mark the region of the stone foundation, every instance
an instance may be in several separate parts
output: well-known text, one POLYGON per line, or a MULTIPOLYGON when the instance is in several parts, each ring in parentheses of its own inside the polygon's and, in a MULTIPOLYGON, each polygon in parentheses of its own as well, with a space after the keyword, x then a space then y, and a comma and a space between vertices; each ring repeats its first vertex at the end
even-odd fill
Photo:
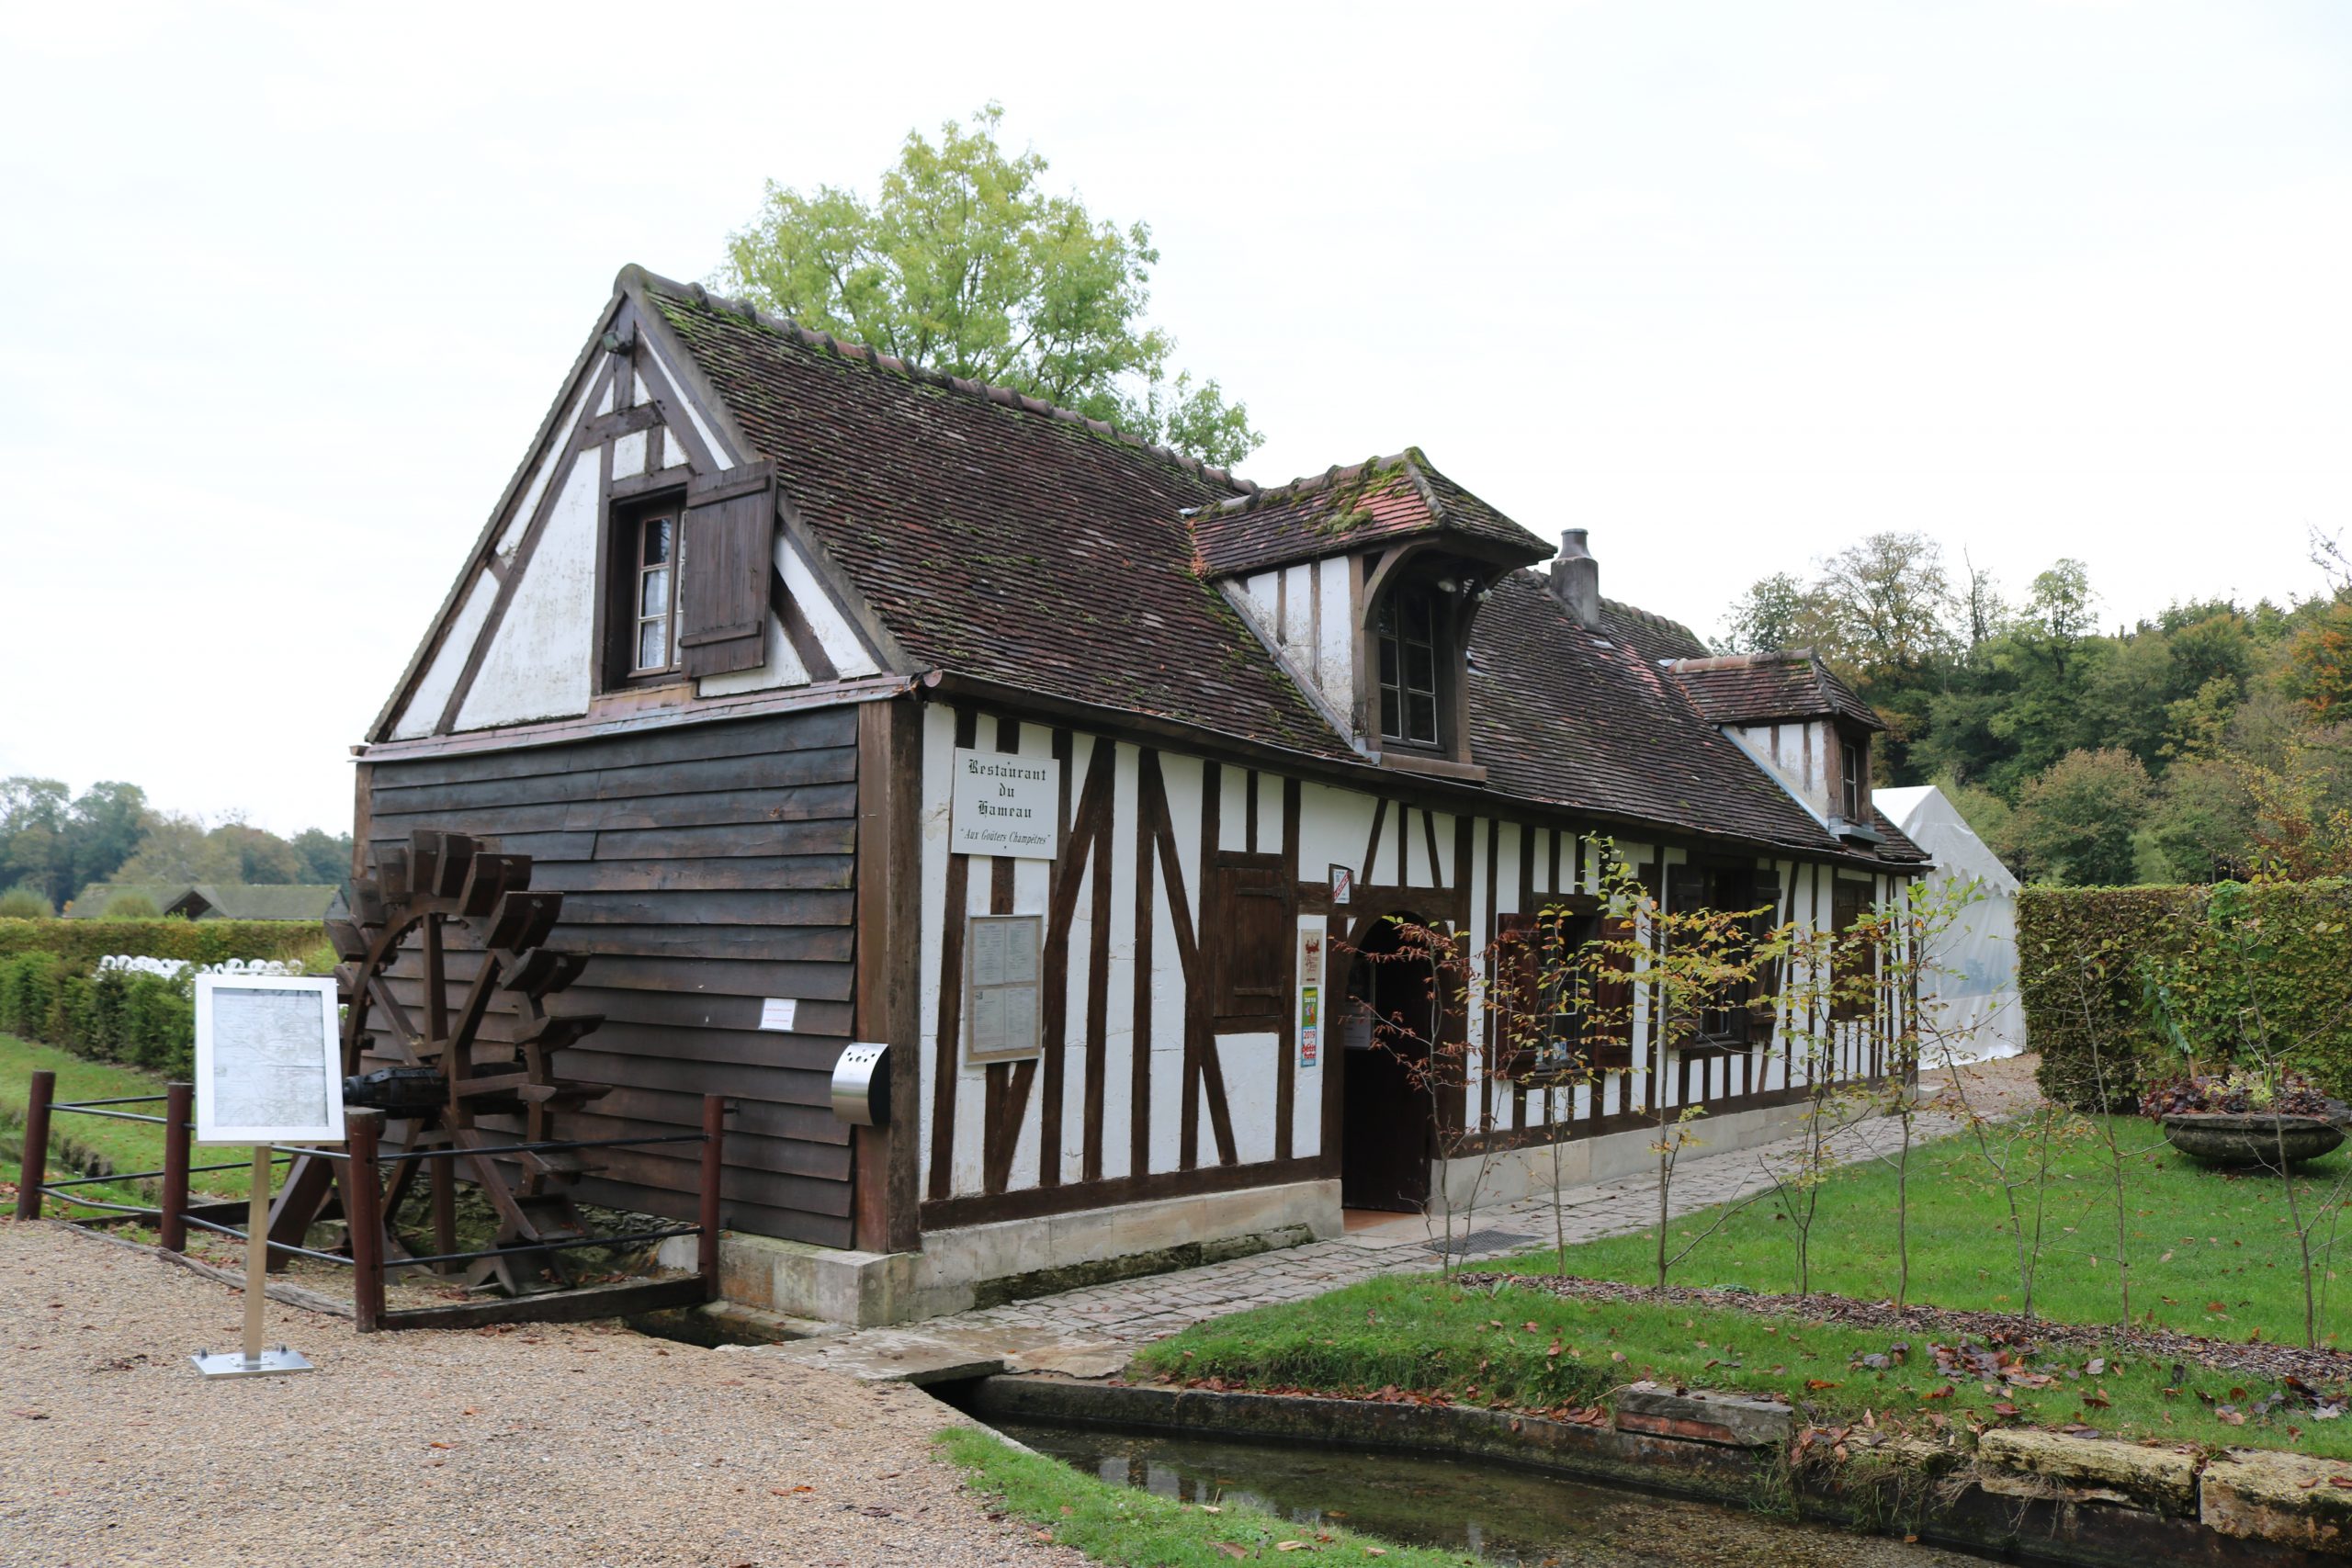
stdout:
MULTIPOLYGON (((1342 1231, 1338 1182, 1311 1181, 1149 1201, 926 1233, 918 1253, 879 1254, 727 1233, 720 1246, 721 1294, 726 1300, 762 1311, 855 1327, 911 1322, 1143 1274, 1190 1267, 1337 1235, 1342 1231)), ((692 1268, 695 1237, 665 1241, 661 1260, 667 1267, 692 1268)))
MULTIPOLYGON (((1548 1192, 1555 1185, 1555 1155, 1557 1159, 1557 1186, 1573 1187, 1655 1172, 1657 1132, 1645 1127, 1594 1138, 1577 1138, 1555 1146, 1542 1145, 1502 1152, 1483 1163, 1475 1156, 1438 1162, 1433 1190, 1442 1190, 1457 1211, 1470 1204, 1472 1182, 1477 1182, 1477 1209, 1548 1192)), ((1741 1150, 1794 1135, 1802 1131, 1809 1105, 1799 1102, 1698 1119, 1683 1129, 1691 1140, 1683 1157, 1696 1158, 1741 1150)))

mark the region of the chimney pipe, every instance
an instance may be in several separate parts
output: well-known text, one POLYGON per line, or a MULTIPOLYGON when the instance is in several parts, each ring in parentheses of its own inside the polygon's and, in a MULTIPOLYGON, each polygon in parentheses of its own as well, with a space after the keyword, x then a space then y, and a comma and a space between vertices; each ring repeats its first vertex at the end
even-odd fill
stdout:
POLYGON ((1564 530, 1560 552, 1551 568, 1550 588, 1577 623, 1589 630, 1600 629, 1600 601, 1598 580, 1598 562, 1587 547, 1588 531, 1582 527, 1564 530))

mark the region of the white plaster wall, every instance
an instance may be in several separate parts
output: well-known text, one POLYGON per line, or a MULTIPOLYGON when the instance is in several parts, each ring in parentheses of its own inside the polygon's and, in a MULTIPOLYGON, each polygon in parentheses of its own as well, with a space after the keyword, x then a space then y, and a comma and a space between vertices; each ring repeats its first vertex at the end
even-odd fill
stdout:
POLYGON ((645 473, 648 464, 649 434, 645 430, 627 432, 613 442, 613 472, 616 479, 634 478, 645 473))
POLYGON ((599 498, 598 463, 593 453, 575 458, 458 715, 456 728, 465 729, 580 715, 586 711, 590 692, 599 498))
POLYGON ((778 563, 787 590, 807 618, 813 636, 843 679, 876 674, 880 667, 868 656, 846 617, 809 568, 797 545, 787 538, 779 539, 778 563))
MULTIPOLYGON (((1275 1147, 1276 1067, 1281 1053, 1280 1036, 1272 1032, 1248 1032, 1218 1035, 1216 1043, 1238 1162, 1247 1164, 1272 1159, 1275 1147)), ((1202 1165, 1213 1164, 1217 1158, 1204 1081, 1199 1109, 1202 1165)))
POLYGON ((1298 861, 1302 879, 1321 880, 1331 864, 1341 864, 1361 874, 1375 808, 1374 797, 1307 781, 1302 786, 1300 844, 1298 861))
POLYGON ((1134 746, 1119 745, 1114 755, 1111 847, 1111 932, 1105 982, 1107 995, 1102 1173, 1106 1179, 1131 1174, 1132 1097, 1134 1079, 1134 1003, 1137 983, 1149 986, 1149 977, 1137 975, 1136 942, 1136 824, 1140 814, 1139 752, 1134 746))
MULTIPOLYGON (((1177 942, 1163 876, 1154 906, 1158 925, 1152 943, 1155 961, 1150 1145, 1153 1170, 1173 1170, 1179 1167, 1183 1089, 1184 987, 1179 964, 1177 942)), ((1186 906, 1196 924, 1200 915, 1202 764, 1195 759, 1162 752, 1159 759, 1173 829, 1177 862, 1184 875, 1186 906)), ((1197 1133, 1203 1163, 1215 1163, 1215 1147, 1211 1131, 1204 1118, 1197 1133)))
POLYGON ((715 468, 722 470, 735 466, 725 446, 718 437, 716 431, 692 400, 685 395, 675 367, 649 336, 645 342, 645 347, 656 369, 674 394, 673 404, 684 412, 712 457, 715 468))
POLYGON ((1342 556, 1315 562, 1317 636, 1314 678, 1329 704, 1340 714, 1351 716, 1360 732, 1364 727, 1355 712, 1353 613, 1350 561, 1342 556))
POLYGON ((920 1047, 917 1053, 921 1070, 918 1168, 926 1196, 935 1130, 932 1115, 936 1095, 936 1048, 940 1019, 940 964, 947 911, 939 892, 946 884, 954 725, 953 713, 942 705, 928 705, 923 710, 919 829, 921 871, 925 895, 920 901, 922 953, 918 967, 920 993, 920 1047))
POLYGON ((1283 618, 1279 635, 1285 649, 1296 651, 1301 668, 1314 669, 1317 660, 1319 615, 1316 594, 1314 564, 1306 563, 1285 568, 1285 581, 1280 598, 1283 618))
POLYGON ((498 581, 486 568, 480 570, 450 625, 447 634, 390 733, 394 739, 413 739, 432 733, 460 672, 470 654, 498 589, 498 581))

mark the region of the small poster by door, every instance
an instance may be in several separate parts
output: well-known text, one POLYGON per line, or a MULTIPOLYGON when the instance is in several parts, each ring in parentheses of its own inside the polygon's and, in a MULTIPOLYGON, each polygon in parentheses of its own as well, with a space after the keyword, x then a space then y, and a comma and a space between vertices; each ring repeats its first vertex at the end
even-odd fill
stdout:
POLYGON ((1296 1046, 1298 1066, 1304 1070, 1318 1067, 1322 1016, 1321 997, 1327 934, 1320 919, 1302 920, 1298 928, 1296 1046))

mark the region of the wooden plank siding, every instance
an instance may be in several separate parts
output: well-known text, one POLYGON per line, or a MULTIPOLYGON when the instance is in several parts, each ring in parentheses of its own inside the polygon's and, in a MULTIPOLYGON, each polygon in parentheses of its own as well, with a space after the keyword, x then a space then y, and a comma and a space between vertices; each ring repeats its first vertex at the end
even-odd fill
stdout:
MULTIPOLYGON (((368 772, 361 821, 370 844, 395 845, 424 827, 472 833, 534 858, 532 886, 565 893, 564 917, 548 945, 594 956, 578 985, 548 1001, 557 1015, 603 1014, 605 1025, 557 1058, 562 1076, 616 1086, 608 1095, 560 1119, 563 1135, 594 1138, 697 1130, 702 1094, 723 1093, 738 1107, 729 1122, 723 1219, 729 1229, 844 1247, 854 1243, 852 1132, 830 1111, 829 1074, 854 1023, 859 706, 839 706, 510 750, 374 763, 368 772), (763 998, 797 1000, 794 1032, 759 1030, 763 998)), ((700 1180, 692 1145, 606 1152, 577 1193, 587 1201, 690 1219, 700 1180)), ((423 976, 404 966, 391 983, 403 1006, 423 1003, 423 976)), ((453 982, 470 978, 479 959, 458 951, 448 961, 453 982)), ((504 1039, 508 1022, 493 1014, 482 1033, 504 1039)))

